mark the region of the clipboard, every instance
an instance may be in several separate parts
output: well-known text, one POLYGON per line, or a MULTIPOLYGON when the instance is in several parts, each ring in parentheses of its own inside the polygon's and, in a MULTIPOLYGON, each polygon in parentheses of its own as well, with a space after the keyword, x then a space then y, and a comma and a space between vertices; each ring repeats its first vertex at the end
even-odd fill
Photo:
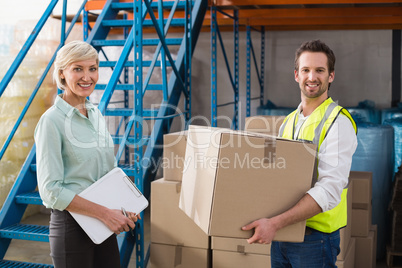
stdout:
MULTIPOLYGON (((106 207, 110 209, 116 209, 121 210, 122 206, 125 210, 138 214, 148 207, 148 201, 122 169, 116 167, 109 172, 78 195, 88 200, 106 207)), ((70 212, 72 216, 95 244, 100 244, 114 233, 101 221, 95 218, 81 214, 70 212)))

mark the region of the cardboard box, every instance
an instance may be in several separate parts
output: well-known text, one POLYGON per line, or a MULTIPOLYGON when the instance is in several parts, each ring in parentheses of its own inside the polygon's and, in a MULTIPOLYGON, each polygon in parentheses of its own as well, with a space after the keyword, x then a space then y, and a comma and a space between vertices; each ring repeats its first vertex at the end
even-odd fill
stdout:
POLYGON ((372 173, 370 172, 351 171, 349 178, 351 182, 352 180, 354 184, 353 197, 353 208, 356 209, 367 209, 365 210, 371 209, 372 199, 372 173))
POLYGON ((211 250, 207 249, 203 249, 170 245, 166 245, 151 243, 150 252, 150 258, 149 263, 147 267, 156 268, 211 268, 211 250))
POLYGON ((344 259, 345 260, 337 260, 336 262, 336 266, 339 268, 354 268, 355 266, 355 250, 356 242, 355 238, 351 238, 346 255, 344 259))
POLYGON ((271 248, 271 244, 249 244, 246 239, 231 238, 225 237, 211 237, 211 246, 212 250, 219 250, 235 252, 245 254, 253 254, 266 255, 270 255, 271 248))
POLYGON ((356 242, 355 263, 355 268, 375 268, 376 266, 376 246, 377 226, 373 225, 370 229, 369 233, 367 237, 355 237, 356 242))
POLYGON ((282 124, 285 118, 285 116, 254 116, 252 117, 247 117, 245 120, 245 129, 246 131, 262 133, 278 136, 280 127, 282 124))
POLYGON ((163 175, 165 180, 176 181, 181 181, 182 177, 182 173, 184 165, 185 153, 187 141, 187 131, 183 131, 181 132, 177 132, 173 133, 165 134, 163 138, 164 139, 163 152, 163 161, 162 165, 163 169, 163 175))
POLYGON ((370 209, 367 210, 363 209, 352 209, 352 236, 355 237, 367 237, 372 224, 372 210, 370 209))
POLYGON ((229 251, 213 250, 212 256, 213 262, 213 267, 224 268, 242 267, 263 268, 271 268, 271 259, 269 255, 251 254, 247 254, 236 252, 229 251))
POLYGON ((246 239, 240 239, 221 237, 212 237, 211 241, 213 260, 213 267, 231 268, 234 267, 251 267, 256 268, 260 267, 262 268, 271 267, 270 250, 272 244, 248 244, 246 239))
POLYGON ((354 185, 352 181, 349 185, 347 195, 347 223, 346 227, 342 228, 340 231, 340 252, 337 257, 337 260, 343 260, 346 256, 347 250, 350 242, 352 230, 352 209, 353 191, 354 185))
POLYGON ((179 245, 189 247, 209 249, 209 238, 179 207, 179 201, 181 186, 181 182, 167 181, 163 178, 152 182, 151 187, 151 242, 160 244, 179 245))
POLYGON ((372 173, 370 172, 351 171, 349 178, 353 184, 352 211, 352 236, 357 237, 367 237, 372 224, 372 173))
MULTIPOLYGON (((184 172, 179 207, 206 233, 212 236, 218 236, 238 238, 250 238, 254 231, 242 231, 241 227, 263 217, 270 217, 280 214, 295 205, 305 194, 311 186, 315 162, 316 146, 312 144, 277 138, 267 135, 214 128, 191 126, 188 132, 188 143, 186 149, 186 160, 188 166, 184 172)), ((284 228, 277 232, 273 240, 299 242, 304 240, 305 221, 284 228)))

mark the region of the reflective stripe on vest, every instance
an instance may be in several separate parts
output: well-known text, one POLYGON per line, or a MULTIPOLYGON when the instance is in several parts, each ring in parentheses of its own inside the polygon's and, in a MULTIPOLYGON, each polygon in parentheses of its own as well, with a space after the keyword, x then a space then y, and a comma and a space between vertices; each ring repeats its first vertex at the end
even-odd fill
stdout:
MULTIPOLYGON (((317 150, 319 151, 321 145, 336 119, 339 115, 341 113, 349 118, 356 132, 358 131, 355 123, 348 111, 335 103, 330 97, 317 108, 310 115, 302 125, 296 137, 295 136, 295 130, 299 115, 298 110, 294 111, 285 118, 284 122, 279 134, 280 137, 296 140, 311 142, 317 145, 317 150)), ((340 203, 334 208, 328 211, 320 213, 313 217, 307 220, 306 226, 322 232, 329 233, 333 232, 347 225, 347 187, 342 191, 340 203)), ((318 174, 313 178, 312 187, 317 182, 318 174)))

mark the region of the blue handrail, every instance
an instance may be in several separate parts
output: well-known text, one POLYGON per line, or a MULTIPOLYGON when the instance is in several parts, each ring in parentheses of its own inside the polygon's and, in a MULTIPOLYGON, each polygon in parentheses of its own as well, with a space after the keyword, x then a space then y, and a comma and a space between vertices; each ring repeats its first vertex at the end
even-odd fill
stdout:
MULTIPOLYGON (((16 132, 26 113, 33 101, 42 84, 48 73, 56 57, 57 52, 64 44, 65 39, 68 37, 86 4, 87 0, 84 0, 82 5, 73 19, 67 32, 65 32, 66 10, 67 6, 66 5, 67 0, 64 0, 63 8, 62 23, 61 39, 60 43, 40 78, 32 93, 18 118, 6 141, 5 141, 0 152, 0 161, 5 153, 10 143, 16 132)), ((31 46, 34 41, 42 28, 44 24, 50 15, 58 1, 59 0, 53 0, 49 5, 41 19, 39 23, 38 22, 39 27, 37 26, 30 36, 22 49, 6 74, 12 74, 9 80, 3 83, 5 77, 0 83, 0 96, 5 89, 12 77, 15 73, 20 64, 25 57, 31 46), (5 85, 4 89, 1 87, 4 83, 5 85), (42 19, 45 22, 41 23, 42 19), (30 39, 32 42, 28 42, 30 39)))

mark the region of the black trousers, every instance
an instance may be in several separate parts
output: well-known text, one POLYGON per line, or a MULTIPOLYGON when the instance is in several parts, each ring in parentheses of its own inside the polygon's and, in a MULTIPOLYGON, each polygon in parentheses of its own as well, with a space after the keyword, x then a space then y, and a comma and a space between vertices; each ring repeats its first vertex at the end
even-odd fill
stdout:
POLYGON ((102 243, 98 245, 92 242, 92 241, 73 218, 70 213, 66 211, 52 210, 49 229, 49 238, 51 255, 55 268, 116 268, 120 268, 120 259, 116 236, 114 234, 102 243))

